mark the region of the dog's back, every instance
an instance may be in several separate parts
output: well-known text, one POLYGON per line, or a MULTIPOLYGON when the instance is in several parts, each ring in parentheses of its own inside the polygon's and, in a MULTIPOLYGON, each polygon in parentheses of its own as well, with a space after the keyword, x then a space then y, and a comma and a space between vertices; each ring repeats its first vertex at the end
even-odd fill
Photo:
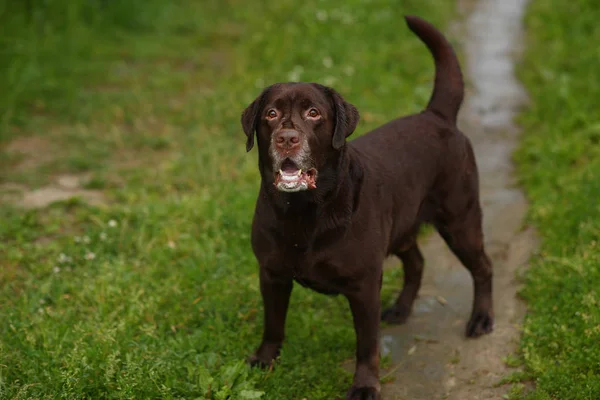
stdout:
POLYGON ((452 47, 445 37, 432 25, 418 17, 406 16, 408 27, 427 45, 435 61, 435 81, 432 94, 427 106, 423 112, 395 119, 350 142, 351 155, 368 167, 370 179, 375 186, 385 186, 386 198, 395 203, 401 202, 404 208, 412 206, 419 208, 412 210, 411 214, 421 213, 419 220, 432 221, 435 204, 441 202, 443 197, 454 185, 461 184, 460 176, 469 175, 475 178, 472 184, 476 183, 476 167, 469 139, 456 128, 456 120, 464 95, 464 84, 459 62, 452 47), (408 198, 419 198, 418 204, 407 203, 408 198))

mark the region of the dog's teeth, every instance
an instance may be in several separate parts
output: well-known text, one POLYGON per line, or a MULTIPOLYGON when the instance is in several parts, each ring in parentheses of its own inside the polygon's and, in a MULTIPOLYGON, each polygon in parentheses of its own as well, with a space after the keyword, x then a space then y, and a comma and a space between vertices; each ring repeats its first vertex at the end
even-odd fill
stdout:
POLYGON ((302 172, 301 168, 299 171, 298 169, 297 175, 300 176, 301 176, 302 172))
POLYGON ((279 174, 282 175, 283 175, 283 172, 280 168, 279 170, 279 174))

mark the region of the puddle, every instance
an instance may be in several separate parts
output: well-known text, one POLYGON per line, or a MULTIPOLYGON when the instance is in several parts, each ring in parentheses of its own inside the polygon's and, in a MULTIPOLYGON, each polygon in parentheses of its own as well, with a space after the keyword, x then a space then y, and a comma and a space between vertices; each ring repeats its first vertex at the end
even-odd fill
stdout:
POLYGON ((514 75, 514 60, 518 55, 523 34, 521 24, 527 0, 482 0, 473 3, 471 11, 464 23, 464 45, 467 55, 463 70, 471 86, 459 117, 459 126, 470 138, 474 146, 481 178, 481 199, 484 211, 484 229, 487 251, 494 263, 494 297, 496 318, 494 333, 477 339, 466 339, 464 335, 465 325, 470 314, 473 286, 469 273, 452 254, 436 233, 422 243, 422 251, 426 260, 423 284, 412 315, 406 324, 382 330, 382 353, 390 355, 395 366, 395 381, 382 387, 383 399, 500 399, 510 387, 493 387, 510 370, 502 360, 517 348, 519 337, 519 327, 525 312, 525 307, 517 298, 518 283, 516 279, 517 272, 526 265, 529 256, 536 246, 535 235, 532 230, 521 230, 527 206, 524 195, 517 186, 510 156, 517 144, 519 130, 512 119, 527 100, 525 93, 514 75))

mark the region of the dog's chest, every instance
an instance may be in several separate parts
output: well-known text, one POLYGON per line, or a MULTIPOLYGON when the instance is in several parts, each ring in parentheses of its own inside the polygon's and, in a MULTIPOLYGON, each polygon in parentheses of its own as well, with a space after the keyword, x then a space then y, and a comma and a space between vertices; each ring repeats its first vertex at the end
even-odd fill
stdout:
POLYGON ((271 244, 267 263, 274 273, 290 276, 299 284, 320 293, 332 295, 343 293, 352 277, 348 267, 348 260, 344 259, 343 255, 348 253, 344 239, 348 227, 343 225, 335 225, 326 229, 318 229, 316 222, 309 219, 294 221, 290 221, 270 231, 271 244))
POLYGON ((293 279, 302 286, 323 294, 334 295, 340 294, 344 288, 347 288, 350 277, 346 274, 339 261, 332 258, 324 258, 314 259, 310 256, 298 256, 286 263, 288 268, 290 268, 293 279))

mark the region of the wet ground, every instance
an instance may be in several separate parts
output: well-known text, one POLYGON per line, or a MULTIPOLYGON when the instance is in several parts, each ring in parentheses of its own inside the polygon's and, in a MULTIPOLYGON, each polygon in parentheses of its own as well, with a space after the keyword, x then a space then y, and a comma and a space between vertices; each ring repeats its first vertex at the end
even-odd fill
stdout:
MULTIPOLYGON (((382 330, 382 352, 391 356, 394 366, 392 383, 383 385, 383 399, 437 399, 500 399, 510 387, 497 385, 501 378, 512 371, 503 360, 516 349, 519 341, 519 327, 525 312, 524 304, 517 297, 519 272, 524 268, 535 245, 535 233, 523 225, 527 205, 523 193, 516 187, 511 155, 517 144, 519 129, 512 121, 516 112, 526 101, 525 93, 513 74, 522 41, 522 21, 526 0, 481 0, 467 3, 465 19, 459 22, 466 63, 463 68, 468 85, 467 96, 459 117, 459 126, 471 139, 476 153, 481 179, 481 199, 484 211, 484 227, 487 251, 494 264, 494 297, 496 318, 494 333, 477 339, 466 339, 464 333, 471 306, 473 288, 470 274, 451 253, 438 235, 434 234, 420 245, 426 261, 423 284, 412 315, 406 324, 382 330)), ((400 267, 397 261, 391 259, 389 267, 400 267)))

